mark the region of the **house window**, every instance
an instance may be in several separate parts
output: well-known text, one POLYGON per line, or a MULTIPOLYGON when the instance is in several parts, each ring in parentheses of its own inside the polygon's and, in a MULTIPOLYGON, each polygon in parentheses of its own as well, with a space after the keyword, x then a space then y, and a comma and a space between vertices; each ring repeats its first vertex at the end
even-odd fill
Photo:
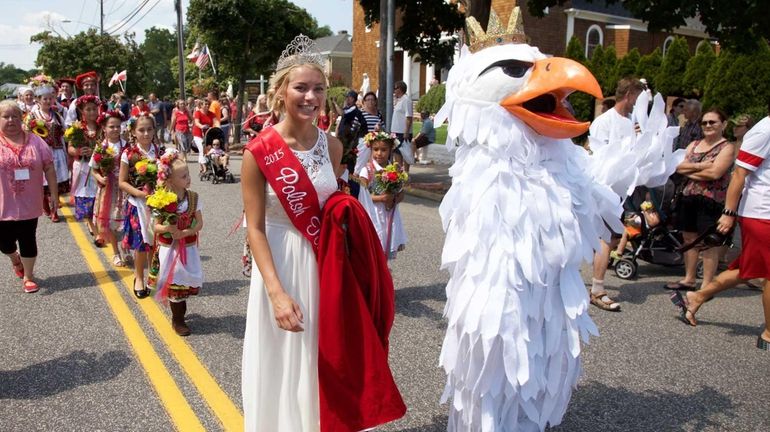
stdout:
POLYGON ((597 25, 591 25, 586 33, 585 54, 586 58, 591 58, 594 51, 597 46, 603 45, 603 33, 601 28, 597 25))
POLYGON ((674 40, 674 36, 670 36, 666 38, 663 44, 663 49, 662 53, 664 57, 665 56, 670 47, 674 40))

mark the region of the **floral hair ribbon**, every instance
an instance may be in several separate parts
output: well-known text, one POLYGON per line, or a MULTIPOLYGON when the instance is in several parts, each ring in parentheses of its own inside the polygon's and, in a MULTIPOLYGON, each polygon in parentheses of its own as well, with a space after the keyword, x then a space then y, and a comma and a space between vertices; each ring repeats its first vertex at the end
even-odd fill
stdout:
POLYGON ((179 157, 179 151, 172 148, 168 148, 165 152, 158 160, 158 173, 157 175, 158 179, 158 183, 160 186, 164 186, 170 175, 172 163, 179 157))
POLYGON ((113 110, 109 111, 105 111, 99 115, 96 121, 101 128, 107 120, 111 118, 118 118, 122 123, 125 119, 125 117, 121 111, 117 110, 113 110))

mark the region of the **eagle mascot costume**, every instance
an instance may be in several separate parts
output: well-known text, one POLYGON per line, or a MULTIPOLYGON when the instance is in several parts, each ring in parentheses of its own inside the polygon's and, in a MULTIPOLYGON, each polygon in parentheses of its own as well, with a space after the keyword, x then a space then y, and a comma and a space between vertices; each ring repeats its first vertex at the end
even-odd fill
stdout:
POLYGON ((667 127, 663 98, 657 94, 648 115, 649 96, 642 92, 632 114, 640 129, 634 137, 602 143, 591 141, 592 155, 569 139, 587 132, 590 123, 577 121, 570 113, 566 99, 573 91, 582 91, 602 99, 599 83, 583 65, 565 58, 548 57, 526 43, 520 9, 515 6, 507 26, 502 25, 497 14, 492 10, 486 32, 473 17, 467 19, 469 43, 462 47, 459 60, 450 70, 446 84, 446 102, 434 119, 437 125, 449 121, 447 146, 457 154, 450 170, 452 185, 441 204, 440 212, 446 236, 441 265, 450 272, 445 313, 448 325, 439 360, 448 378, 441 403, 450 401, 448 427, 450 431, 538 431, 560 424, 581 371, 580 344, 599 332, 588 314, 589 298, 579 271, 582 263, 591 261, 601 238, 609 240, 610 230, 621 232, 622 201, 637 185, 662 186, 683 156, 672 152, 672 142, 678 131, 667 127))

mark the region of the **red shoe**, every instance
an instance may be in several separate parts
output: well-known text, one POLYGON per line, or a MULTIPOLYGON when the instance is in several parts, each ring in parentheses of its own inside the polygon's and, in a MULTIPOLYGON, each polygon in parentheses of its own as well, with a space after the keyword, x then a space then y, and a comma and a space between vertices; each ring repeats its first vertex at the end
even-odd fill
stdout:
POLYGON ((51 221, 54 223, 58 223, 60 220, 58 213, 57 211, 57 213, 53 213, 51 216, 51 221))
POLYGON ((39 289, 38 285, 33 281, 31 280, 25 280, 23 284, 23 288, 25 293, 34 293, 38 291, 39 289))
POLYGON ((24 274, 24 270, 23 265, 19 256, 19 263, 17 264, 13 264, 12 262, 13 268, 15 273, 18 278, 23 278, 24 274))

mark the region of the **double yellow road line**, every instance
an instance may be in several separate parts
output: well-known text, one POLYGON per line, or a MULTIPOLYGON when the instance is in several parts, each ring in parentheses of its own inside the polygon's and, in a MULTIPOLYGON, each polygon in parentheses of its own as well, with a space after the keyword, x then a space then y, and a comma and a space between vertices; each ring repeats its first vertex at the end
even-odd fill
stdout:
MULTIPOLYGON (((163 362, 136 318, 118 290, 118 284, 109 275, 97 251, 86 236, 85 231, 80 223, 74 221, 72 211, 64 206, 61 211, 74 238, 107 303, 125 334, 128 341, 176 429, 183 432, 206 430, 163 362)), ((243 431, 243 415, 229 397, 222 389, 194 352, 188 343, 173 332, 169 320, 152 299, 148 298, 136 303, 161 340, 215 416, 220 422, 224 431, 243 431)), ((133 272, 129 269, 115 269, 129 294, 133 297, 133 272)))

